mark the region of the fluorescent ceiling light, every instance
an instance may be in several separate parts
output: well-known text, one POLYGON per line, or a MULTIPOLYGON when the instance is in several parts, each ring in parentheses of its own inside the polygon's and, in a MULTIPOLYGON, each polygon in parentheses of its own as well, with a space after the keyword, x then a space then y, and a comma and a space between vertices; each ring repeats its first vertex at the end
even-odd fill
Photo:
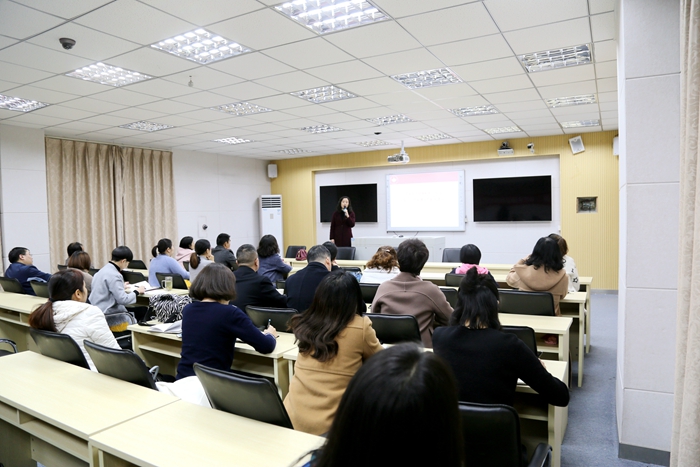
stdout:
POLYGON ((67 76, 107 85, 118 87, 152 79, 153 77, 134 71, 128 70, 98 62, 94 64, 81 68, 66 74, 67 76))
POLYGON ((353 144, 359 145, 365 147, 371 147, 389 145, 390 143, 380 140, 369 140, 371 141, 356 142, 353 144))
POLYGON ((276 151, 277 152, 283 153, 291 155, 306 153, 311 153, 312 151, 305 150, 297 148, 291 148, 293 149, 288 149, 276 151))
POLYGON ((189 32, 151 44, 151 47, 201 64, 206 64, 222 60, 253 51, 242 45, 201 28, 189 32))
POLYGON ((124 128, 128 129, 144 131, 151 132, 158 131, 171 128, 174 128, 174 126, 164 124, 160 124, 146 121, 140 121, 132 123, 125 125, 121 125, 120 128, 124 128))
POLYGON ((30 112, 34 110, 48 106, 49 104, 37 101, 24 99, 17 97, 13 97, 2 95, 0 93, 0 109, 4 109, 9 110, 23 112, 30 112))
POLYGON ((358 97, 355 95, 338 87, 332 86, 326 86, 289 93, 292 95, 303 99, 313 103, 321 103, 358 97))
POLYGON ((442 85, 455 84, 463 82, 461 79, 448 68, 439 68, 441 69, 427 70, 390 76, 395 80, 409 89, 418 89, 442 85))
POLYGON ((555 69, 559 68, 589 64, 592 60, 590 47, 589 43, 576 46, 564 48, 519 55, 518 58, 529 73, 555 69))
POLYGON ((502 127, 485 129, 483 131, 491 135, 495 134, 520 132, 522 131, 519 127, 515 126, 510 126, 506 127, 502 127))
POLYGON ((294 20, 307 27, 318 34, 323 34, 351 28, 390 19, 390 18, 368 1, 356 0, 349 1, 345 0, 296 0, 277 5, 275 9, 294 20))
POLYGON ((434 140, 451 139, 452 137, 448 135, 441 133, 436 133, 438 134, 433 134, 418 136, 416 138, 425 142, 434 141, 434 140))
POLYGON ((306 131, 312 133, 324 133, 328 132, 343 131, 339 128, 324 124, 324 125, 313 126, 305 127, 301 128, 302 131, 306 131))
POLYGON ((414 122, 414 121, 405 115, 401 114, 396 115, 366 119, 366 121, 373 123, 377 125, 382 126, 392 124, 414 122))
POLYGON ((562 122, 561 125, 564 128, 573 128, 584 127, 599 126, 600 124, 598 119, 593 120, 586 120, 576 121, 562 122))
POLYGON ((546 100, 547 105, 552 108, 575 105, 579 105, 596 103, 596 96, 593 94, 588 94, 586 95, 570 96, 566 97, 562 97, 547 99, 546 100))
POLYGON ((258 105, 245 102, 237 102, 239 103, 234 103, 222 105, 210 108, 212 110, 217 110, 226 113, 238 116, 241 116, 254 114, 267 112, 271 112, 273 110, 268 108, 262 107, 258 105))
POLYGON ((215 142, 218 142, 228 144, 240 144, 252 142, 252 140, 250 140, 239 138, 234 137, 230 137, 228 138, 216 139, 215 142))
POLYGON ((449 109, 449 111, 459 117, 463 117, 483 115, 493 114, 497 114, 498 110, 492 105, 484 105, 480 106, 467 107, 454 109, 449 109))

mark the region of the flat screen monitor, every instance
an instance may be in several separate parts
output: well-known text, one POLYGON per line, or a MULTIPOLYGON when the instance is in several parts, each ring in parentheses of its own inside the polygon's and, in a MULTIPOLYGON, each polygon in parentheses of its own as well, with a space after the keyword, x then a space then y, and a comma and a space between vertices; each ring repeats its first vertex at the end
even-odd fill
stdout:
POLYGON ((320 218, 322 223, 330 223, 334 212, 341 197, 346 196, 350 199, 358 223, 368 223, 377 222, 377 183, 373 184, 342 185, 324 186, 320 186, 320 218))
POLYGON ((551 176, 541 176, 513 177, 505 178, 473 179, 474 222, 509 222, 532 221, 552 221, 552 195, 551 176))

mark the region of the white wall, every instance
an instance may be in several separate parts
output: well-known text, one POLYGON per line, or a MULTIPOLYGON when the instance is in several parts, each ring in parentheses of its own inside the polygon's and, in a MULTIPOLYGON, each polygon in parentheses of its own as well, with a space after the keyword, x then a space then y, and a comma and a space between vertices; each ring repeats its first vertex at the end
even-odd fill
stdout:
POLYGON ((618 70, 620 113, 620 263, 618 333, 617 418, 621 457, 641 458, 664 454, 657 451, 670 451, 674 392, 676 295, 677 290, 679 170, 680 64, 680 19, 679 2, 663 0, 622 0, 619 13, 620 31, 618 70))
MULTIPOLYGON (((354 237, 373 237, 394 236, 393 232, 387 232, 386 175, 400 173, 413 173, 452 170, 464 170, 465 176, 466 230, 457 232, 421 232, 420 234, 431 236, 445 236, 445 247, 457 248, 469 242, 478 246, 482 253, 482 263, 496 263, 513 264, 531 252, 538 238, 554 232, 560 232, 560 172, 558 155, 532 158, 470 161, 414 166, 408 165, 324 172, 316 173, 315 181, 316 199, 319 199, 320 186, 377 183, 377 211, 379 223, 357 223, 353 230, 354 237), (473 179, 483 178, 529 176, 535 175, 552 175, 552 222, 543 222, 477 223, 473 222, 473 198, 472 183, 473 179)), ((321 243, 328 240, 330 223, 320 223, 320 206, 317 200, 316 211, 316 220, 317 242, 321 243)), ((414 236, 415 232, 398 232, 406 237, 414 236)))
POLYGON ((192 236, 196 239, 206 238, 214 245, 218 234, 224 232, 231 235, 231 248, 235 251, 242 243, 250 243, 257 246, 260 238, 259 227, 259 196, 265 194, 270 194, 270 182, 267 176, 267 161, 198 152, 174 150, 173 155, 173 165, 178 223, 178 240, 173 239, 173 243, 179 243, 179 239, 185 236, 192 236), (201 237, 199 229, 202 222, 209 226, 201 237))

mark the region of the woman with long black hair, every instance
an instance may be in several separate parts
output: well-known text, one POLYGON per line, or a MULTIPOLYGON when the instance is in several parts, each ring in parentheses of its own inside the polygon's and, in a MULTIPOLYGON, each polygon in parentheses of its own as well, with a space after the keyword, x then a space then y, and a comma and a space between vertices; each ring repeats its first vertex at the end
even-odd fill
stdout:
POLYGON ((352 229, 355 225, 355 213, 352 207, 349 197, 344 196, 339 199, 336 209, 333 214, 331 221, 330 232, 330 239, 337 247, 351 247, 352 229))

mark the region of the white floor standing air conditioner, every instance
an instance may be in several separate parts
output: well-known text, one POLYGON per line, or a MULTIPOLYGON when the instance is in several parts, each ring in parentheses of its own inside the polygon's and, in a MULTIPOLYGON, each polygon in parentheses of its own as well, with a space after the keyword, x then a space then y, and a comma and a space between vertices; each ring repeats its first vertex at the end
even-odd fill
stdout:
POLYGON ((282 215, 282 199, 281 195, 262 195, 260 198, 260 236, 269 235, 274 235, 283 254, 284 252, 283 230, 282 215))

